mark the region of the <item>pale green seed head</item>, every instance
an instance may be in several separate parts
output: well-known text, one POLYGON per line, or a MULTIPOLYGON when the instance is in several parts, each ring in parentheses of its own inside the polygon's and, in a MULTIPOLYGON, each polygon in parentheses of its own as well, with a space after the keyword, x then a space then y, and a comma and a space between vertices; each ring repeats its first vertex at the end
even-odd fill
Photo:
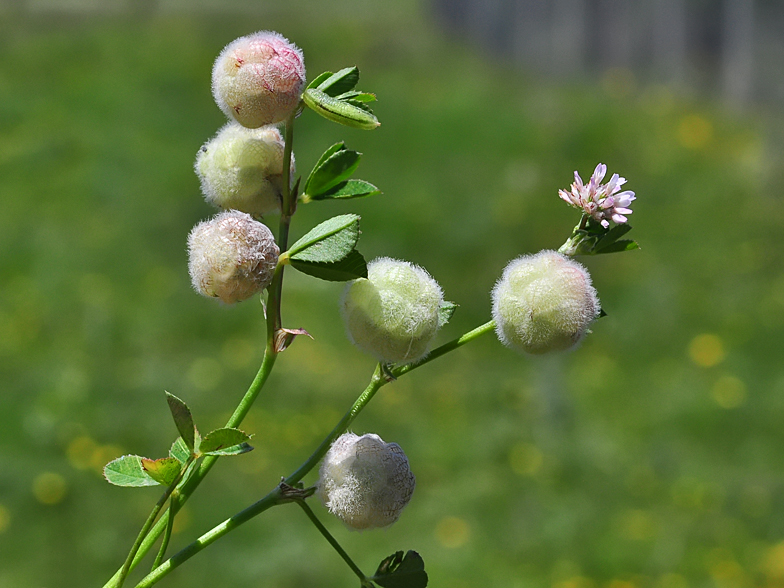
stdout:
POLYGON ((402 449, 396 443, 386 443, 376 434, 367 434, 360 437, 352 433, 346 433, 335 441, 322 462, 318 485, 319 495, 330 512, 342 520, 349 529, 360 530, 386 527, 397 521, 403 509, 411 499, 415 486, 415 476, 410 470, 408 459, 402 449))
POLYGON ((416 361, 428 353, 430 343, 438 329, 438 310, 443 301, 443 293, 437 282, 423 269, 407 262, 381 257, 368 265, 368 277, 355 280, 346 287, 342 303, 342 313, 349 337, 358 347, 386 363, 399 363, 416 361))
POLYGON ((579 263, 554 251, 542 251, 534 255, 528 255, 515 259, 507 266, 492 292, 493 312, 498 337, 507 346, 532 354, 540 354, 572 348, 581 340, 600 311, 599 301, 587 270, 579 263))
MULTIPOLYGON (((201 181, 201 187, 206 199, 213 204, 226 210, 233 209, 255 215, 265 215, 280 210, 283 181, 284 140, 277 128, 270 126, 254 129, 248 129, 236 123, 228 123, 216 135, 201 148, 196 159, 195 170, 201 181)), ((292 154, 290 174, 294 174, 294 159, 292 154)))
POLYGON ((237 39, 226 46, 215 61, 212 74, 213 94, 217 104, 226 115, 247 128, 256 128, 285 121, 297 108, 305 82, 305 70, 302 51, 279 34, 271 31, 263 31, 237 39))
POLYGON ((270 284, 279 254, 279 249, 270 230, 247 214, 237 211, 226 211, 195 226, 188 237, 189 269, 194 289, 204 296, 218 298, 228 304, 244 300, 259 292, 270 284))

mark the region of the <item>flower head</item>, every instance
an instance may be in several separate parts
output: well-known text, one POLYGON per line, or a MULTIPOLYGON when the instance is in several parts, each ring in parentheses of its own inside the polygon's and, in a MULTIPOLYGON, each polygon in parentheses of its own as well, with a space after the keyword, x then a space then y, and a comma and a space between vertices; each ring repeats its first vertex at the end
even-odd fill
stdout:
POLYGON ((379 258, 368 264, 368 277, 355 280, 347 285, 342 299, 341 310, 350 340, 364 351, 387 363, 404 363, 418 360, 428 352, 429 346, 439 327, 439 309, 443 301, 442 289, 426 270, 414 264, 388 258, 379 258))
MULTIPOLYGON (((273 126, 267 126, 256 129, 249 129, 231 121, 200 149, 196 159, 195 170, 201 181, 201 188, 208 201, 224 209, 234 209, 254 215, 264 215, 280 210, 283 177, 284 141, 278 129, 273 126)), ((290 174, 294 173, 294 158, 292 153, 290 174)))
POLYGON ((557 252, 545 250, 533 255, 525 255, 510 262, 492 291, 493 317, 496 323, 496 332, 500 340, 509 347, 532 354, 539 354, 570 349, 582 339, 591 323, 600 313, 599 301, 587 270, 579 263, 557 252))
POLYGON ((570 191, 559 190, 559 197, 575 208, 581 209, 605 228, 609 227, 609 220, 619 224, 627 222, 627 215, 633 213, 629 207, 635 198, 635 192, 629 191, 618 192, 627 180, 615 173, 606 184, 600 184, 607 172, 606 165, 599 163, 586 186, 577 171, 574 172, 575 181, 571 186, 570 191))
POLYGON ((385 527, 394 523, 410 500, 415 486, 415 476, 410 470, 408 459, 400 446, 394 443, 385 443, 378 435, 370 434, 359 436, 347 432, 335 441, 322 462, 318 484, 319 494, 327 508, 350 528, 358 530, 385 527))
POLYGON ((278 260, 279 250, 269 229, 246 213, 233 210, 223 212, 214 217, 195 226, 188 237, 189 269, 194 289, 204 296, 220 298, 224 303, 230 304, 247 299, 269 285, 278 260))
POLYGON ((302 51, 277 32, 262 31, 237 39, 226 46, 216 60, 212 74, 213 94, 218 105, 226 114, 247 128, 255 128, 284 121, 298 106, 305 79, 305 70, 302 51))

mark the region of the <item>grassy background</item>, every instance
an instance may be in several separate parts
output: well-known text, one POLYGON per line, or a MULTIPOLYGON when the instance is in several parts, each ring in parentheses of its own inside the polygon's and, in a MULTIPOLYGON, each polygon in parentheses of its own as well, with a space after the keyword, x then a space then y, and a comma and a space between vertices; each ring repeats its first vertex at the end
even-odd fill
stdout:
MULTIPOLYGON (((306 173, 325 147, 340 139, 365 154, 358 176, 378 184, 386 193, 368 201, 304 205, 293 222, 294 239, 327 216, 350 211, 362 214, 361 249, 368 259, 384 255, 411 260, 429 269, 460 308, 439 339, 445 341, 488 319, 490 288, 509 258, 562 244, 577 218, 556 196, 577 168, 585 177, 600 160, 626 177, 639 196, 632 219, 641 252, 586 260, 608 315, 574 354, 534 359, 518 356, 488 337, 386 387, 354 424, 355 432, 373 431, 404 446, 419 481, 415 497, 399 522, 387 531, 348 533, 317 504, 316 511, 368 574, 386 554, 414 548, 424 556, 433 587, 661 588, 774 586, 784 584, 784 371, 781 354, 784 320, 781 124, 775 114, 730 115, 711 102, 677 97, 666 88, 639 86, 628 71, 610 71, 598 81, 556 85, 523 75, 442 34, 419 3, 333 2, 331 15, 314 3, 299 1, 242 15, 169 9, 152 16, 3 13, 0 27, 0 586, 101 586, 121 562, 159 490, 113 488, 100 478, 102 464, 123 453, 163 456, 175 435, 162 394, 165 389, 188 400, 202 431, 222 425, 252 378, 263 349, 264 327, 257 302, 225 308, 190 291, 184 242, 192 225, 214 212, 201 198, 191 164, 198 149, 225 121, 209 93, 213 57, 233 38, 260 29, 277 29, 303 48, 310 76, 356 63, 364 74, 360 88, 378 93, 381 128, 371 133, 338 127, 306 111, 298 121, 295 150, 300 172, 306 173)), ((342 286, 287 272, 283 320, 315 335, 287 350, 243 428, 256 435, 254 453, 221 462, 178 517, 174 550, 258 498, 299 464, 365 386, 374 364, 346 341, 336 307, 342 286)), ((219 542, 165 579, 165 586, 346 586, 356 580, 299 511, 285 506, 267 513, 219 542)))

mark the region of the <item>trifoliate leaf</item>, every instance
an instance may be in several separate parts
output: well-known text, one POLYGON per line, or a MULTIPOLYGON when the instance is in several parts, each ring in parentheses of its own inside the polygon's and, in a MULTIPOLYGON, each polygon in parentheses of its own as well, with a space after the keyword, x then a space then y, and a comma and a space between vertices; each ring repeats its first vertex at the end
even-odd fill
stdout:
POLYGON ((188 460, 191 456, 191 452, 185 444, 181 437, 178 437, 172 445, 169 451, 169 456, 174 458, 182 464, 184 465, 188 460))
POLYGON ((115 485, 127 487, 137 487, 157 485, 160 484, 146 473, 142 465, 142 459, 148 459, 135 455, 126 455, 109 462, 104 468, 104 476, 108 482, 115 485))
POLYGON ((452 302, 445 301, 441 303, 441 304, 438 310, 438 326, 441 327, 448 323, 451 318, 455 312, 458 306, 457 304, 452 302))
POLYGON ((292 264, 296 261, 304 262, 335 263, 343 259, 354 249, 359 237, 359 216, 354 214, 347 214, 334 217, 321 223, 292 245, 288 253, 292 264))
POLYGON ((239 429, 231 428, 221 428, 213 431, 204 436, 200 445, 200 453, 207 455, 236 455, 250 451, 254 448, 246 443, 251 437, 239 429))
POLYGON ((144 458, 141 459, 141 463, 144 470, 153 480, 165 486, 171 485, 176 479, 182 468, 182 464, 176 458, 170 457, 155 460, 144 458))
POLYGON ((359 80, 359 69, 355 66, 342 69, 336 73, 332 74, 321 81, 315 88, 330 96, 335 97, 353 90, 359 80))
POLYGON ((370 183, 363 180, 348 180, 338 184, 329 190, 315 196, 307 195, 302 199, 307 202, 312 200, 345 199, 365 197, 383 193, 377 187, 370 183))
POLYGON ((354 172, 359 164, 361 153, 343 147, 337 150, 325 158, 323 156, 309 176, 304 188, 304 193, 311 198, 320 195, 348 179, 354 172))
POLYGON ((399 551, 383 560, 371 580, 384 588, 426 588, 428 581, 428 576, 424 569, 424 562, 417 552, 410 550, 404 556, 403 551, 399 551))
POLYGON ((304 103, 310 108, 325 118, 337 123, 365 130, 371 130, 376 128, 381 124, 374 115, 360 108, 345 101, 337 99, 315 88, 305 89, 303 96, 304 103))
POLYGON ((292 267, 306 274, 328 281, 348 281, 360 278, 367 278, 367 266, 364 258, 357 250, 353 250, 339 262, 329 263, 302 261, 292 258, 290 262, 292 267))
POLYGON ((176 426, 183 440, 188 448, 193 451, 196 443, 197 433, 190 410, 184 401, 169 393, 165 392, 168 404, 176 426))

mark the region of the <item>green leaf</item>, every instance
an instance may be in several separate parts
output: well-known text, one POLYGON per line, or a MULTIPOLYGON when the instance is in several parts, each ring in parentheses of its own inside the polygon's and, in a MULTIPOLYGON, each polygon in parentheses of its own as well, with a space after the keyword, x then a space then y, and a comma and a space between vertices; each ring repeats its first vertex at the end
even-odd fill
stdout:
POLYGON ((305 197, 305 201, 311 201, 334 199, 345 199, 365 197, 383 193, 377 187, 370 183, 362 180, 348 180, 338 184, 329 190, 320 194, 315 196, 309 195, 305 197))
POLYGON ((307 106, 325 118, 334 122, 348 126, 365 130, 371 130, 376 128, 381 124, 374 115, 360 108, 345 101, 334 98, 317 89, 311 88, 304 91, 303 100, 307 106))
POLYGON ((399 551, 383 560, 371 580, 384 588, 426 588, 428 581, 428 576, 424 569, 424 562, 419 554, 410 549, 404 556, 403 551, 399 551))
POLYGON ((355 66, 342 69, 338 72, 331 75, 319 83, 316 87, 319 90, 330 96, 335 97, 341 94, 351 91, 355 87, 359 80, 359 72, 358 67, 355 66))
POLYGON ((338 215, 321 223, 296 242, 288 251, 291 262, 297 261, 306 262, 331 263, 338 262, 347 256, 354 249, 359 237, 359 216, 354 214, 338 215))
POLYGON ((628 251, 639 249, 639 244, 632 240, 619 240, 599 250, 594 251, 597 254, 604 254, 617 252, 628 251))
POLYGON ((373 110, 366 102, 353 99, 343 99, 343 101, 372 115, 374 114, 373 110))
POLYGON ((322 158, 311 173, 304 187, 304 192, 311 197, 319 195, 329 190, 338 184, 348 179, 354 172, 359 164, 361 153, 348 149, 344 147, 336 151, 324 159, 322 158))
POLYGON ((328 72, 324 72, 318 76, 308 84, 307 88, 316 88, 326 80, 330 78, 333 74, 333 72, 326 71, 328 72))
POLYGON ((321 156, 311 172, 308 177, 305 184, 306 186, 310 183, 312 178, 314 174, 324 163, 330 157, 339 151, 345 150, 346 148, 344 142, 340 142, 333 145, 326 150, 321 156))
POLYGON ((169 455, 184 465, 188 460, 191 456, 191 451, 190 451, 180 436, 175 441, 171 447, 169 451, 169 455))
POLYGON ((158 485, 159 483, 148 475, 144 470, 141 460, 146 459, 136 455, 127 455, 109 462, 104 468, 103 473, 107 481, 114 485, 128 487, 137 487, 158 485))
POLYGON ((192 451, 195 449, 195 443, 197 435, 191 412, 186 403, 170 393, 165 392, 168 404, 176 426, 183 440, 188 448, 192 451))
POLYGON ((231 428, 221 428, 213 431, 204 436, 200 445, 200 452, 205 455, 235 455, 253 450, 253 448, 246 443, 251 437, 239 429, 231 428))
POLYGON ((459 305, 453 302, 443 301, 438 310, 438 326, 441 327, 448 323, 451 318, 459 305))
POLYGON ((371 93, 366 93, 358 91, 350 91, 335 97, 340 100, 354 100, 360 102, 373 102, 377 100, 376 95, 371 93))
POLYGON ((175 457, 168 457, 155 460, 145 458, 140 459, 142 466, 146 473, 155 481, 165 486, 171 485, 176 479, 182 469, 182 465, 175 457))
POLYGON ((352 250, 349 254, 339 261, 332 263, 310 262, 297 260, 292 258, 290 262, 292 267, 306 274, 328 281, 348 281, 359 278, 367 278, 367 266, 364 258, 357 250, 352 250))

